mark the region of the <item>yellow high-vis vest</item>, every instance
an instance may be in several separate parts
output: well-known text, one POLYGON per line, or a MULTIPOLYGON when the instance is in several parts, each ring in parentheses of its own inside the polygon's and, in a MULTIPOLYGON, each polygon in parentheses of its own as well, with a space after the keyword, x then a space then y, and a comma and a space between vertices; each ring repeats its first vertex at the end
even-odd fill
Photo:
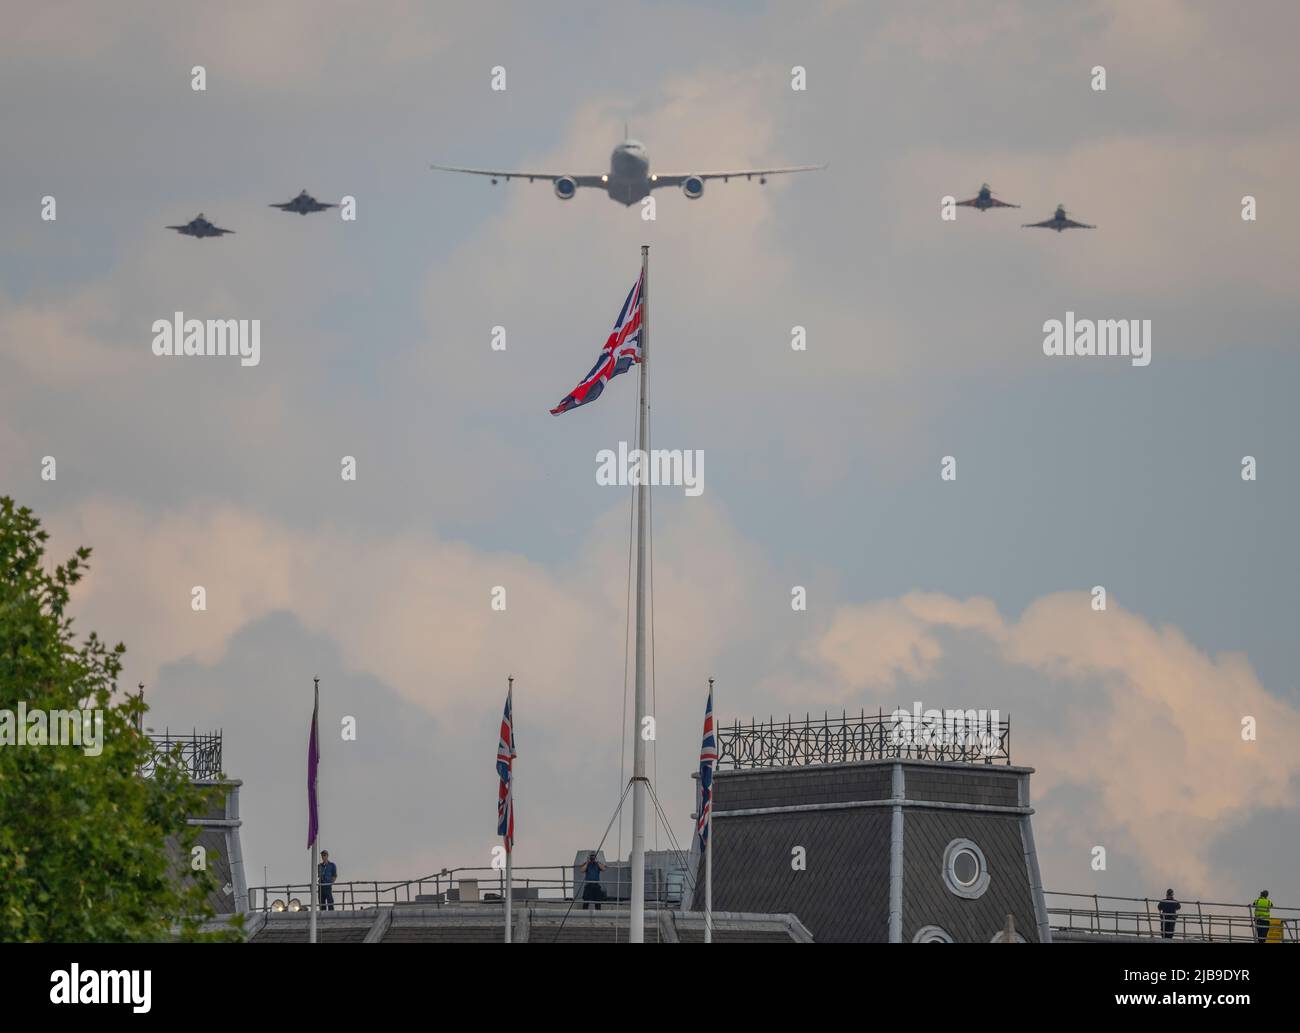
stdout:
POLYGON ((1260 897, 1253 903, 1254 911, 1254 916, 1258 919, 1268 919, 1270 915, 1272 903, 1270 899, 1266 897, 1260 897))

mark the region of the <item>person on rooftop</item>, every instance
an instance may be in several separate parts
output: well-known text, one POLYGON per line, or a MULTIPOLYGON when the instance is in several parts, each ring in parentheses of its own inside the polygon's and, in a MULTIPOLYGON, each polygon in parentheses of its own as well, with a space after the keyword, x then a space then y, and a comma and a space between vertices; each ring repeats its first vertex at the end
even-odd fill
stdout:
POLYGON ((321 862, 318 866, 319 896, 320 910, 334 910, 334 901, 332 891, 332 886, 337 878, 337 867, 329 858, 329 851, 321 851, 321 862))
POLYGON ((1269 898, 1268 890, 1261 890, 1258 898, 1254 901, 1252 906, 1255 923, 1257 942, 1262 943, 1266 942, 1271 922, 1270 921, 1272 902, 1269 898))
POLYGON ((599 861, 595 852, 590 852, 584 867, 583 910, 588 909, 590 903, 594 903, 595 910, 601 910, 601 902, 606 898, 601 882, 601 874, 605 869, 605 865, 599 861))
POLYGON ((1172 939, 1174 935, 1177 911, 1181 909, 1181 904, 1175 899, 1174 890, 1171 888, 1166 891, 1165 899, 1159 902, 1157 906, 1161 914, 1161 934, 1163 939, 1172 939))

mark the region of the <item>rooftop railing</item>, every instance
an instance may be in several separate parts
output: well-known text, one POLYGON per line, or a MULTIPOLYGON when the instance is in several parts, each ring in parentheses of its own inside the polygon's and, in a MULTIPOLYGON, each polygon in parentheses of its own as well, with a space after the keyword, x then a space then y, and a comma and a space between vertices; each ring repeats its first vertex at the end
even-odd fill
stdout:
MULTIPOLYGON (((1256 942, 1260 932, 1251 903, 1236 904, 1196 901, 1180 901, 1181 908, 1170 917, 1158 911, 1159 900, 1144 898, 1128 898, 1046 891, 1045 895, 1049 924, 1054 932, 1076 932, 1103 935, 1206 942, 1256 942)), ((1300 909, 1275 907, 1270 910, 1282 942, 1300 942, 1300 909)))
POLYGON ((870 715, 863 711, 856 717, 850 716, 796 719, 719 726, 719 764, 721 768, 746 769, 803 766, 877 760, 902 759, 1010 765, 1010 719, 992 711, 958 710, 926 711, 918 722, 912 711, 900 711, 870 715))
MULTIPOLYGON (((435 907, 470 902, 470 895, 479 903, 503 900, 505 891, 505 870, 489 867, 444 869, 438 873, 416 879, 400 881, 341 881, 331 884, 334 910, 354 911, 377 907, 409 904, 435 907)), ((598 903, 605 909, 627 908, 630 895, 630 876, 625 865, 618 869, 616 861, 608 865, 600 883, 605 895, 599 900, 584 900, 585 880, 575 877, 573 865, 512 867, 512 893, 516 901, 564 904, 577 899, 577 905, 598 903)), ((249 887, 249 911, 309 910, 317 887, 299 883, 249 887)), ((647 906, 678 908, 682 897, 684 880, 665 870, 646 867, 645 898, 647 906)))
MULTIPOLYGON (((1158 909, 1156 899, 1115 897, 1046 891, 1047 913, 1053 933, 1072 932, 1108 937, 1132 937, 1202 942, 1257 942, 1260 930, 1250 905, 1183 900, 1171 923, 1158 909)), ((353 912, 384 906, 456 907, 464 903, 496 903, 505 897, 505 872, 501 869, 486 867, 451 868, 417 879, 394 881, 361 880, 333 883, 333 910, 353 912)), ((585 880, 575 877, 573 865, 514 867, 512 878, 514 902, 561 908, 589 906, 620 912, 628 910, 629 890, 627 868, 607 870, 600 883, 606 895, 600 900, 584 900, 585 880)), ((315 887, 300 883, 251 887, 249 893, 249 910, 255 912, 311 910, 315 887)), ((647 868, 646 907, 651 910, 678 909, 690 888, 661 869, 647 868)), ((1300 909, 1274 906, 1271 915, 1281 942, 1300 942, 1300 909)))
POLYGON ((152 744, 152 753, 141 769, 141 774, 150 778, 161 759, 177 755, 192 780, 216 780, 222 777, 222 732, 202 733, 193 730, 189 733, 172 733, 168 728, 161 733, 150 730, 147 734, 152 744))

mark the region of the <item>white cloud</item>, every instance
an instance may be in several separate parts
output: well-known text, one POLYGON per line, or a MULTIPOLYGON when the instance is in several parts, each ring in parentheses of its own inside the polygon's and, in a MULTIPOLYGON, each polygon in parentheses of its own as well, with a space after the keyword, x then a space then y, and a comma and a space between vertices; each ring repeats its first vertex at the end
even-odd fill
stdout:
MULTIPOLYGON (((1047 827, 1062 836, 1098 836, 1116 829, 1121 841, 1109 841, 1112 852, 1137 856, 1145 864, 1212 898, 1237 880, 1239 873, 1216 870, 1210 860, 1211 847, 1224 832, 1256 811, 1293 806, 1289 787, 1300 772, 1300 713, 1266 691, 1242 654, 1208 656, 1172 626, 1155 626, 1111 600, 1107 612, 1092 612, 1089 593, 1068 591, 1039 598, 1016 621, 1002 617, 990 601, 915 593, 893 600, 837 610, 829 628, 810 643, 807 653, 824 671, 822 697, 829 703, 853 702, 861 689, 889 708, 898 702, 900 691, 944 696, 932 704, 997 708, 1012 715, 1016 762, 1036 766, 1035 791, 1038 800, 1068 788, 1097 795, 1097 826, 1082 830, 1064 814, 1048 812, 1047 827), (1008 675, 1002 683, 968 682, 961 673, 982 651, 994 655, 1008 675), (1259 741, 1244 742, 1240 733, 1245 715, 1258 721, 1259 741)), ((1061 868, 1068 866, 1066 843, 1040 835, 1040 844, 1061 868)))

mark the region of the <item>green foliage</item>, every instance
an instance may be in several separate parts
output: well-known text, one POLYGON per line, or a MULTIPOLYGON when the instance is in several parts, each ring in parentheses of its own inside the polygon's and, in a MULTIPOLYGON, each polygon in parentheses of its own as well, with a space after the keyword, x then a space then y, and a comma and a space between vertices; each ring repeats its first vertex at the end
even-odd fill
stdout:
MULTIPOLYGON (((67 611, 70 590, 86 573, 90 550, 84 547, 50 573, 43 562, 48 535, 32 512, 0 497, 0 710, 16 713, 21 701, 29 711, 99 710, 103 716, 102 750, 97 757, 74 745, 0 745, 0 940, 30 942, 122 942, 215 938, 198 928, 212 912, 205 899, 216 888, 210 871, 191 872, 184 862, 200 831, 185 820, 211 808, 213 790, 191 784, 177 756, 161 760, 151 778, 139 775, 153 748, 140 730, 145 707, 140 697, 114 697, 125 646, 108 647, 93 632, 78 643, 67 611)), ((232 938, 230 929, 215 937, 232 938)))

